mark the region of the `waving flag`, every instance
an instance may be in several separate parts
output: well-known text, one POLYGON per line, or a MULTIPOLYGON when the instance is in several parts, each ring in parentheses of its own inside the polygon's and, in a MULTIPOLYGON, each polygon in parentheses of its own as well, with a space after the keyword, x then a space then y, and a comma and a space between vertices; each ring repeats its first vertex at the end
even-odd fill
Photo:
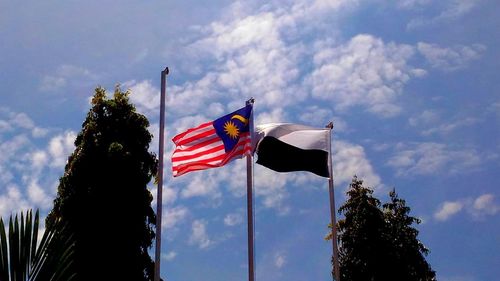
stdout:
POLYGON ((240 158, 250 153, 252 149, 251 145, 250 126, 249 122, 252 112, 252 105, 250 104, 241 109, 210 122, 204 123, 194 128, 192 128, 176 136, 172 139, 176 146, 172 158, 172 168, 174 177, 179 176, 192 171, 201 170, 223 166, 234 159, 240 158))
POLYGON ((320 129, 296 124, 280 123, 265 124, 258 125, 255 131, 257 147, 256 150, 258 157, 257 163, 278 172, 304 171, 308 171, 323 177, 329 177, 329 166, 330 129, 320 129))

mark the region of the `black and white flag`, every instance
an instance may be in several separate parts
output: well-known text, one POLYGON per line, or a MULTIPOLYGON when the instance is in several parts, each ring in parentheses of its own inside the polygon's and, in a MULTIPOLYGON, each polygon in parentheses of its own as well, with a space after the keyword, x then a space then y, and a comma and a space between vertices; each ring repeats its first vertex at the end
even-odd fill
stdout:
POLYGON ((255 152, 259 155, 256 163, 278 172, 307 171, 323 177, 329 177, 329 166, 330 137, 331 131, 327 128, 323 129, 310 127, 302 125, 286 123, 271 123, 256 126, 255 131, 254 139, 256 146, 255 152))

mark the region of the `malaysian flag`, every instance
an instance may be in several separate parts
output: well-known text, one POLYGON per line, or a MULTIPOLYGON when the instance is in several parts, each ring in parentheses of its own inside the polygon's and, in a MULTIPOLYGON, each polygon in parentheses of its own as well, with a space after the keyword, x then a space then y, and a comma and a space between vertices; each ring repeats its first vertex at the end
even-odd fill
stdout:
POLYGON ((179 176, 192 171, 201 170, 222 166, 235 159, 241 158, 251 152, 250 120, 252 112, 252 104, 248 105, 234 112, 210 122, 204 123, 194 128, 192 128, 176 136, 172 139, 176 146, 172 158, 172 168, 174 177, 179 176))

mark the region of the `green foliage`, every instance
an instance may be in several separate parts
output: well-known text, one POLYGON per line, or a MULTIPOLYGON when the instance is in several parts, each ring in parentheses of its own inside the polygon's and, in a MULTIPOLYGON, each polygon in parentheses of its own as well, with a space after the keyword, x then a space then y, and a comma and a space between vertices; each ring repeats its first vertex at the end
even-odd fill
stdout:
POLYGON ((338 222, 338 235, 340 244, 339 255, 341 280, 388 280, 388 273, 385 269, 386 260, 383 256, 388 246, 384 234, 385 225, 384 216, 380 208, 380 201, 372 196, 373 191, 363 186, 362 181, 354 177, 347 192, 349 199, 339 208, 339 212, 344 214, 346 217, 338 222))
POLYGON ((386 232, 390 240, 391 246, 390 258, 393 266, 392 274, 399 280, 417 281, 424 280, 435 280, 435 273, 426 261, 424 256, 428 254, 429 250, 419 241, 417 237, 419 233, 417 229, 413 228, 412 224, 419 224, 421 221, 417 218, 409 216, 410 209, 406 204, 405 200, 399 198, 394 189, 389 194, 391 201, 383 205, 384 215, 386 222, 386 232))
POLYGON ((75 236, 76 247, 75 252, 77 269, 79 280, 152 280, 154 264, 148 253, 153 241, 156 218, 151 206, 152 196, 146 186, 156 173, 157 167, 156 156, 148 151, 152 136, 147 129, 149 123, 146 117, 136 112, 135 108, 129 101, 128 92, 122 92, 117 86, 113 98, 107 99, 105 89, 97 88, 91 102, 92 106, 75 141, 76 148, 68 160, 63 178, 61 176, 54 207, 46 221, 48 226, 59 219, 67 223, 69 229, 75 236))
POLYGON ((74 246, 72 236, 68 235, 64 228, 60 222, 55 222, 52 228, 45 230, 40 242, 38 241, 39 213, 37 210, 33 219, 32 210, 26 212, 26 218, 21 211, 20 217, 10 217, 8 235, 7 235, 3 219, 0 219, 0 280, 5 281, 43 281, 47 280, 60 281, 67 281, 74 280, 75 276, 73 269, 73 254, 74 246))
MULTIPOLYGON (((339 258, 341 279, 345 281, 363 281, 368 280, 379 281, 394 280, 417 281, 428 281, 435 280, 435 273, 425 259, 428 251, 417 238, 419 232, 411 225, 421 223, 417 218, 409 216, 410 208, 406 206, 406 202, 398 197, 394 190, 390 194, 391 201, 381 206, 380 201, 373 196, 373 190, 363 186, 363 181, 354 176, 347 193, 348 199, 339 209, 339 213, 345 215, 338 223, 339 258)), ((331 234, 325 239, 331 239, 331 234)))

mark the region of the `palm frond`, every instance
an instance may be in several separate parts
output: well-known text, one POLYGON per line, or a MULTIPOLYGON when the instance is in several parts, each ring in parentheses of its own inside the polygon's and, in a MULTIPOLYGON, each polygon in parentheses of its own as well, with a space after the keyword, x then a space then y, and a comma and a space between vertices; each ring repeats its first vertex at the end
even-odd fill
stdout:
POLYGON ((73 269, 74 245, 73 236, 68 234, 64 225, 60 223, 55 223, 50 229, 46 229, 40 241, 38 241, 39 221, 39 211, 37 210, 34 216, 30 209, 25 215, 21 212, 20 217, 16 214, 14 218, 10 215, 8 234, 3 220, 0 217, 0 281, 69 281, 75 278, 73 269))

